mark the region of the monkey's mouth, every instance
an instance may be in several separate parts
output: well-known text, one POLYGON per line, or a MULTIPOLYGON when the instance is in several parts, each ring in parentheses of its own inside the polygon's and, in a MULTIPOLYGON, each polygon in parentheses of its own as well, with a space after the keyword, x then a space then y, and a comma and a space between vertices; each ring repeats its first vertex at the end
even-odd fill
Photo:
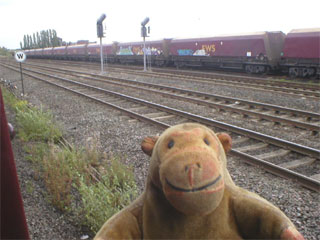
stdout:
POLYGON ((221 179, 221 175, 218 176, 218 177, 211 182, 208 183, 208 184, 195 188, 190 189, 186 189, 174 186, 173 184, 169 182, 167 178, 166 179, 166 183, 173 189, 177 191, 184 192, 195 192, 203 190, 208 188, 212 186, 216 183, 221 179))

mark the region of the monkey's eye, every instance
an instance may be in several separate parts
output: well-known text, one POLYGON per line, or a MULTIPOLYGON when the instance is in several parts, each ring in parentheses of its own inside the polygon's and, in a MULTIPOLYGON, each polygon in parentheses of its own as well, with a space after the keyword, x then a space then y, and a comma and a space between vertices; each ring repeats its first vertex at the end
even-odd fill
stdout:
POLYGON ((171 149, 174 145, 174 140, 170 140, 168 144, 168 148, 171 149))
POLYGON ((209 140, 205 138, 204 141, 209 147, 210 143, 209 140))

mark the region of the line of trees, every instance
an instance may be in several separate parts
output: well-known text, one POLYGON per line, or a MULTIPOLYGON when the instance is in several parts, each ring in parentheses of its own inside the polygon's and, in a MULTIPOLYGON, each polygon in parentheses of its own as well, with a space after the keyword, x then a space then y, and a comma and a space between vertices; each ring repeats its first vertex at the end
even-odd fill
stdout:
POLYGON ((0 47, 0 56, 11 56, 10 50, 4 47, 0 47))
POLYGON ((41 48, 52 47, 61 46, 62 44, 62 38, 57 37, 57 33, 56 30, 52 29, 47 29, 49 30, 43 30, 39 32, 35 33, 31 35, 24 35, 23 42, 20 42, 20 48, 23 50, 28 49, 41 48))

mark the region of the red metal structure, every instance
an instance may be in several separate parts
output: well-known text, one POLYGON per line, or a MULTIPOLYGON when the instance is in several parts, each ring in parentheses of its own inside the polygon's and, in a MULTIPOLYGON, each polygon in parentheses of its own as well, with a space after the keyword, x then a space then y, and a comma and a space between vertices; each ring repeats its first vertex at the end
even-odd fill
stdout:
POLYGON ((277 63, 280 58, 280 54, 283 44, 285 35, 281 32, 260 32, 248 34, 223 36, 206 38, 184 39, 173 39, 170 46, 170 53, 176 66, 193 66, 200 67, 202 66, 216 68, 242 69, 247 71, 249 73, 263 73, 277 68, 277 63))
MULTIPOLYGON (((100 61, 100 44, 96 43, 91 43, 93 44, 89 44, 86 46, 82 46, 87 48, 87 53, 86 60, 91 61, 100 61)), ((114 63, 114 57, 116 50, 115 48, 116 44, 116 43, 112 44, 104 44, 103 47, 103 55, 105 59, 108 59, 108 62, 114 63)))
MULTIPOLYGON (((234 69, 251 73, 264 74, 262 73, 281 71, 286 73, 293 77, 314 77, 320 74, 319 54, 320 36, 320 29, 304 29, 300 30, 294 30, 287 35, 280 31, 270 32, 261 32, 245 34, 219 36, 204 38, 174 39, 166 39, 146 42, 147 61, 154 66, 169 66, 213 69, 234 69)), ((83 44, 81 45, 70 45, 66 47, 60 47, 40 49, 36 49, 27 57, 34 58, 47 58, 92 61, 99 61, 100 50, 98 44, 83 44)), ((103 44, 104 55, 108 56, 103 60, 112 63, 135 64, 143 64, 143 42, 139 42, 121 43, 115 42, 111 44, 103 44)))
POLYGON ((19 183, 12 148, 6 115, 2 96, 1 87, 0 89, 0 142, 1 176, 1 224, 0 233, 1 239, 29 239, 28 227, 27 225, 19 183))
POLYGON ((284 46, 282 55, 281 65, 284 70, 289 73, 290 76, 295 77, 308 77, 316 75, 320 75, 320 28, 315 29, 307 29, 293 30, 289 33, 287 35, 284 46))
POLYGON ((53 58, 63 60, 61 59, 65 59, 66 55, 65 57, 66 53, 66 47, 68 46, 61 46, 57 47, 54 47, 53 50, 53 58))
POLYGON ((49 56, 49 59, 51 55, 52 57, 53 53, 53 47, 47 47, 49 48, 44 48, 42 54, 44 56, 49 56))
POLYGON ((67 50, 67 59, 70 60, 82 60, 82 61, 86 60, 88 54, 87 51, 87 44, 82 44, 84 45, 71 45, 66 48, 67 50))
MULTIPOLYGON (((143 42, 132 42, 130 43, 118 43, 117 46, 116 57, 120 63, 143 64, 143 42)), ((172 40, 164 39, 165 40, 146 41, 146 50, 147 60, 152 62, 153 65, 162 66, 168 64, 169 56, 169 47, 168 43, 172 40)))

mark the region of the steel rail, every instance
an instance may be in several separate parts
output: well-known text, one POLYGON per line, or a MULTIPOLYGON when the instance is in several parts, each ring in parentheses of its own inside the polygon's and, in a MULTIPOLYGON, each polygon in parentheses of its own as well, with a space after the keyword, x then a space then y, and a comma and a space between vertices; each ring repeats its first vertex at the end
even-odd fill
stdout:
MULTIPOLYGON (((304 97, 313 98, 320 98, 320 92, 316 91, 302 90, 294 88, 287 88, 289 87, 284 88, 280 86, 275 86, 264 84, 250 83, 242 81, 237 81, 237 87, 240 87, 250 89, 259 89, 263 88, 263 91, 282 92, 289 94, 299 95, 303 95, 304 97)), ((152 73, 146 72, 139 72, 140 75, 149 76, 168 77, 174 79, 181 79, 187 81, 199 81, 212 83, 227 86, 234 86, 235 82, 236 81, 231 81, 228 79, 223 80, 221 79, 209 79, 198 77, 181 77, 177 76, 174 74, 165 74, 161 73, 155 74, 153 71, 152 73)), ((137 73, 136 70, 135 73, 137 73)))
MULTIPOLYGON (((175 92, 176 91, 189 95, 195 95, 200 96, 205 98, 209 98, 218 99, 219 101, 234 102, 232 103, 238 102, 242 104, 248 105, 251 107, 256 107, 266 109, 270 109, 274 111, 280 111, 289 112, 289 113, 302 115, 308 117, 315 118, 320 120, 320 114, 313 112, 309 112, 297 109, 289 108, 276 105, 258 102, 250 101, 243 99, 223 96, 221 95, 205 93, 205 92, 196 91, 185 89, 173 87, 165 85, 155 84, 151 83, 120 78, 107 76, 103 76, 96 74, 67 69, 59 69, 59 70, 77 73, 78 74, 82 74, 89 75, 95 77, 108 79, 116 81, 120 81, 134 84, 136 85, 149 86, 152 88, 157 88, 175 92)), ((53 71, 58 69, 54 68, 45 66, 38 67, 40 66, 32 65, 39 68, 45 68, 50 69, 53 71)), ((90 78, 96 80, 96 79, 90 78)))
MULTIPOLYGON (((307 98, 315 99, 319 99, 320 95, 320 91, 311 91, 315 89, 313 89, 310 91, 296 89, 295 85, 293 88, 287 86, 284 89, 282 85, 278 86, 274 86, 271 84, 266 85, 259 82, 260 84, 255 83, 251 83, 251 85, 247 85, 250 83, 243 81, 235 81, 237 82, 237 86, 244 88, 251 89, 259 89, 263 88, 263 91, 280 92, 287 93, 285 94, 292 95, 296 95, 303 96, 307 98)), ((224 86, 234 86, 235 82, 234 80, 226 79, 225 80, 221 79, 215 79, 209 78, 205 79, 200 77, 185 76, 181 77, 181 76, 175 74, 167 73, 143 72, 132 70, 125 70, 125 71, 144 76, 161 77, 169 77, 169 78, 182 80, 189 81, 200 81, 204 82, 213 83, 224 86)), ((123 68, 122 71, 123 73, 123 68)))
POLYGON ((204 105, 222 110, 226 110, 232 112, 244 115, 248 115, 254 116, 258 118, 275 122, 279 123, 283 123, 291 125, 305 129, 310 130, 316 133, 320 131, 320 126, 313 124, 280 117, 257 112, 244 109, 240 108, 237 108, 222 104, 219 104, 207 101, 184 96, 176 95, 169 93, 161 92, 154 90, 142 87, 137 87, 120 84, 119 81, 131 84, 138 85, 146 86, 154 88, 164 89, 168 91, 179 92, 190 95, 195 95, 199 97, 212 98, 222 100, 229 102, 236 102, 249 105, 250 107, 257 106, 264 109, 267 108, 271 109, 273 111, 279 111, 288 112, 292 114, 296 114, 305 116, 309 118, 316 118, 316 120, 320 120, 320 114, 294 109, 288 108, 267 104, 243 100, 242 99, 232 98, 200 92, 171 87, 162 85, 146 83, 147 82, 139 82, 131 80, 119 78, 99 76, 95 74, 88 73, 71 70, 61 69, 61 71, 55 69, 50 67, 39 67, 42 68, 46 68, 57 72, 66 71, 76 73, 82 75, 72 75, 78 77, 83 77, 84 74, 89 75, 95 77, 86 77, 86 79, 98 81, 102 81, 108 83, 120 86, 128 87, 139 90, 143 90, 162 95, 168 97, 181 100, 186 100, 197 104, 204 105), (117 82, 112 82, 105 79, 109 79, 117 82), (104 77, 104 80, 99 79, 104 77))
MULTIPOLYGON (((234 81, 241 81, 241 79, 248 81, 265 84, 266 82, 271 83, 268 85, 277 85, 281 87, 299 88, 301 89, 312 90, 310 91, 315 90, 315 91, 320 90, 320 85, 318 84, 299 83, 295 82, 278 80, 274 79, 268 79, 256 76, 246 76, 230 74, 211 72, 204 72, 185 70, 167 69, 166 67, 165 69, 161 68, 153 68, 152 72, 168 73, 172 73, 176 75, 180 75, 188 77, 201 77, 214 78, 219 77, 223 79, 225 77, 230 79, 234 78, 234 81)), ((78 63, 73 63, 71 64, 77 66, 81 65, 88 66, 88 63, 84 64, 77 62, 78 63)), ((61 62, 66 63, 70 66, 70 60, 69 62, 63 61, 59 61, 59 63, 61 62)), ((124 68, 120 66, 121 67, 114 67, 114 68, 123 70, 124 68)), ((91 64, 89 65, 96 67, 96 64, 89 63, 91 64)), ((137 68, 134 68, 130 70, 137 70, 137 68)), ((125 69, 129 68, 128 67, 127 65, 125 69)))
POLYGON ((249 164, 263 167, 266 171, 282 177, 284 178, 293 180, 297 182, 303 186, 314 191, 319 192, 320 190, 320 182, 316 180, 288 169, 282 167, 266 161, 259 159, 255 157, 242 152, 236 151, 238 150, 231 149, 230 154, 241 158, 249 164))
MULTIPOLYGON (((231 129, 236 133, 240 132, 242 133, 247 132, 247 134, 241 134, 239 135, 249 136, 259 140, 262 136, 262 139, 269 138, 274 139, 269 143, 285 143, 285 145, 290 145, 295 146, 291 151, 302 153, 319 159, 320 151, 316 149, 314 149, 297 144, 291 143, 287 141, 275 138, 259 133, 254 132, 250 130, 248 132, 244 129, 210 119, 199 116, 174 109, 135 98, 129 97, 125 95, 112 92, 99 88, 67 79, 42 73, 38 73, 38 74, 64 81, 78 85, 88 87, 88 88, 125 98, 138 103, 152 106, 158 109, 162 109, 166 112, 174 113, 180 116, 186 117, 191 120, 210 126, 216 127, 227 130, 231 129), (306 150, 301 151, 302 147, 306 150)), ((241 157, 252 164, 263 166, 266 170, 283 177, 293 179, 309 189, 320 192, 320 182, 308 177, 267 162, 244 153, 232 149, 231 153, 241 157)), ((86 96, 86 97, 109 106, 113 108, 121 111, 134 118, 154 124, 163 128, 169 127, 170 125, 142 116, 141 115, 125 109, 97 98, 49 81, 43 79, 28 73, 23 73, 26 75, 70 91, 79 95, 86 96)), ((8 68, 18 72, 19 70, 6 66, 8 68)))
POLYGON ((271 79, 247 76, 236 75, 217 73, 209 73, 203 72, 187 71, 175 70, 169 71, 166 69, 164 70, 160 69, 156 69, 156 71, 163 72, 172 72, 175 74, 177 74, 185 76, 189 76, 191 75, 197 77, 201 77, 214 78, 219 77, 223 78, 225 77, 231 80, 234 79, 234 81, 238 82, 239 81, 248 81, 252 82, 265 84, 267 83, 270 85, 276 85, 280 87, 284 87, 297 88, 309 90, 320 90, 320 85, 314 84, 298 83, 296 82, 282 81, 271 79))
POLYGON ((64 78, 31 70, 27 70, 41 75, 42 75, 71 83, 91 89, 117 96, 142 104, 151 106, 157 109, 180 116, 184 118, 198 122, 214 127, 229 131, 261 141, 269 143, 274 145, 280 147, 312 157, 319 159, 320 157, 320 151, 316 149, 288 141, 257 132, 247 129, 239 127, 201 116, 176 109, 168 107, 158 104, 149 102, 145 100, 133 97, 123 94, 113 92, 102 88, 96 87, 83 83, 78 82, 64 78))
MULTIPOLYGON (((64 86, 44 79, 29 73, 24 72, 23 74, 25 75, 33 78, 47 83, 51 85, 56 86, 61 88, 72 92, 79 95, 87 97, 91 99, 109 106, 117 110, 121 111, 125 113, 129 116, 135 118, 139 120, 146 121, 163 128, 167 128, 171 126, 170 125, 162 123, 158 121, 145 117, 142 115, 135 113, 131 111, 107 102, 96 97, 91 96, 64 86)), ((64 81, 78 85, 86 86, 84 85, 86 84, 78 84, 77 82, 70 80, 61 78, 54 76, 41 73, 38 73, 38 74, 64 81)), ((87 85, 89 88, 104 92, 110 94, 114 93, 112 92, 97 88, 87 85)), ((14 71, 19 71, 19 70, 6 66, 4 67, 6 67, 14 71)), ((4 66, 1 62, 0 65, 4 66)))

